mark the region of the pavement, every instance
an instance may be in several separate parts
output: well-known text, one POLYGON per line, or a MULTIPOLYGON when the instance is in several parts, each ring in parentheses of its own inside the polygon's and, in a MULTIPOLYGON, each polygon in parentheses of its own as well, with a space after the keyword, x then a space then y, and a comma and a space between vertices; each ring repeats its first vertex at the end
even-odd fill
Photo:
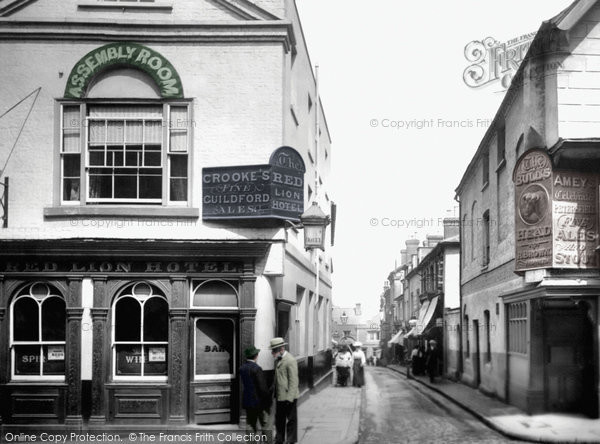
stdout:
POLYGON ((358 443, 358 438, 360 421, 361 393, 365 388, 356 388, 351 386, 339 387, 328 385, 316 393, 311 393, 308 398, 298 406, 298 434, 299 444, 353 444, 358 443))
MULTIPOLYGON (((515 407, 485 395, 479 391, 464 384, 444 379, 437 378, 435 383, 430 383, 428 377, 422 376, 413 376, 411 373, 410 378, 428 387, 469 412, 493 429, 510 438, 535 442, 564 443, 600 443, 600 419, 590 419, 583 415, 569 414, 546 414, 530 415, 515 407)), ((388 365, 388 368, 407 377, 407 367, 396 365, 388 365)))

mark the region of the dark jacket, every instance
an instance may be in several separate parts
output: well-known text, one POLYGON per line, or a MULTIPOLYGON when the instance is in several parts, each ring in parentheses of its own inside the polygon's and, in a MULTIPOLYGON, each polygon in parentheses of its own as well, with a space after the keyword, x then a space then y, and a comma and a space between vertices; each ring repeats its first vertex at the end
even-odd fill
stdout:
POLYGON ((240 367, 240 374, 243 387, 243 394, 242 405, 244 409, 253 408, 269 409, 271 402, 271 397, 262 368, 252 360, 248 360, 240 367))

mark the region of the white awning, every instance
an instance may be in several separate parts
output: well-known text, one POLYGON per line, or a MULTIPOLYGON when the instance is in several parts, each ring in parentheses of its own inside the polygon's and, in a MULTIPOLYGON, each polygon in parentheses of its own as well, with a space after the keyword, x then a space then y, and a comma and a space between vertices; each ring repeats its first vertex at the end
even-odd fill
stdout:
POLYGON ((434 315, 439 297, 438 298, 437 296, 432 299, 430 303, 423 321, 422 328, 419 333, 422 333, 426 330, 430 323, 434 315))
POLYGON ((416 334, 420 334, 423 332, 425 324, 424 325, 424 320, 426 316, 428 309, 430 305, 430 300, 425 300, 427 301, 424 301, 420 308, 419 315, 416 326, 416 334))
POLYGON ((397 344, 399 344, 403 343, 404 335, 402 330, 401 330, 395 334, 388 342, 388 345, 397 344))

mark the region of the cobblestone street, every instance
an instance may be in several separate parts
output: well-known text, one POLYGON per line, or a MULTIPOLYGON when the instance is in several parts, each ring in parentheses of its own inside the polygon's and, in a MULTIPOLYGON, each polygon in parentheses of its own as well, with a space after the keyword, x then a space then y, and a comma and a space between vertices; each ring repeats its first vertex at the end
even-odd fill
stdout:
POLYGON ((379 367, 368 367, 366 373, 366 386, 363 392, 359 438, 360 444, 435 443, 493 443, 516 442, 507 438, 488 428, 469 414, 431 391, 403 378, 387 369, 379 367))

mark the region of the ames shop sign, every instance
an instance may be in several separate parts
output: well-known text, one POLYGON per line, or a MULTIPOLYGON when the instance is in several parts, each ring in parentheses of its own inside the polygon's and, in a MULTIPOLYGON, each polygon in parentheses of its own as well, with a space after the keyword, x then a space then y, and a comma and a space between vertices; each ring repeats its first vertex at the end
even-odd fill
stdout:
POLYGON ((515 185, 516 271, 522 271, 539 268, 599 268, 595 250, 598 245, 598 186, 599 180, 597 175, 565 170, 553 170, 551 160, 545 150, 533 149, 524 154, 517 163, 513 175, 515 185))
POLYGON ((304 209, 304 183, 305 165, 299 153, 291 147, 279 147, 271 156, 269 164, 261 165, 203 168, 203 219, 213 220, 261 218, 272 218, 299 221, 304 209))

